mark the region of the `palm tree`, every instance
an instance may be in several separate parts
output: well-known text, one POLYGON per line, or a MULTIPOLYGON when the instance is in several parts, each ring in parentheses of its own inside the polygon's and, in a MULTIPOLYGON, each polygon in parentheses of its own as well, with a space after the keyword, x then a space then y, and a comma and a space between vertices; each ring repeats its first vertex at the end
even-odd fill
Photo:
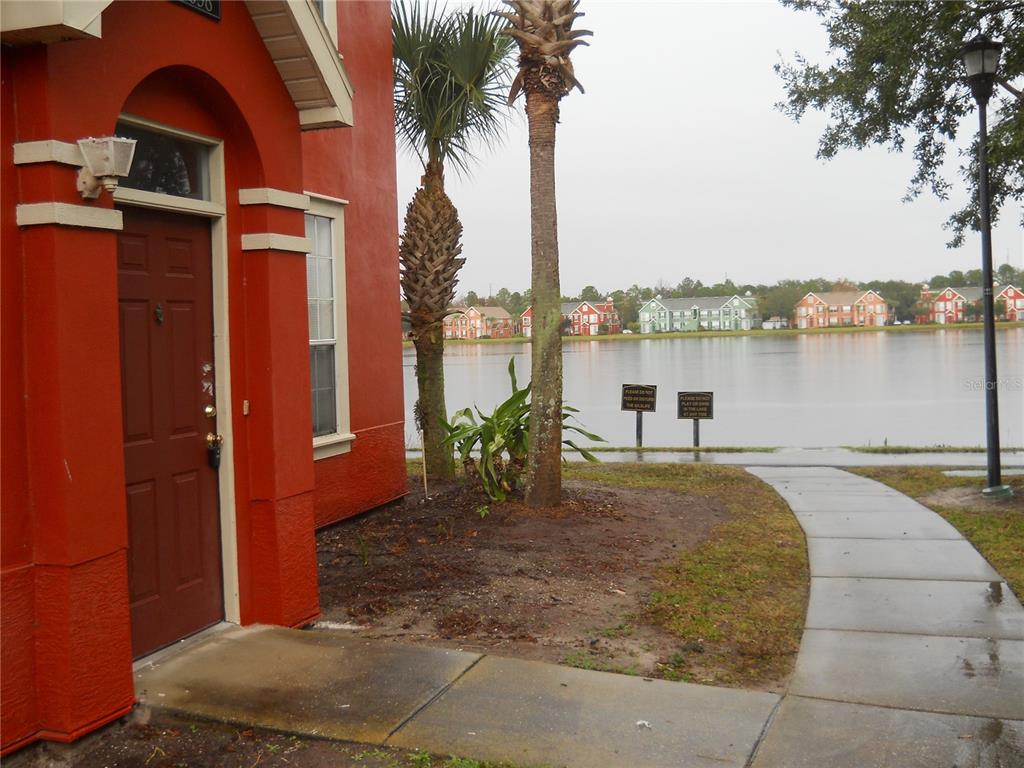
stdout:
POLYGON ((491 145, 501 138, 505 116, 504 98, 510 74, 511 41, 501 34, 501 22, 487 13, 478 13, 471 9, 449 14, 439 5, 407 4, 403 1, 393 3, 394 95, 397 133, 401 142, 421 159, 424 171, 420 185, 407 209, 399 250, 402 290, 409 307, 407 315, 416 352, 417 401, 416 414, 422 435, 426 475, 444 479, 454 475, 450 447, 444 447, 441 420, 447 418, 444 396, 442 322, 454 297, 457 274, 465 260, 460 257, 462 228, 457 211, 443 188, 446 163, 467 172, 473 144, 491 145))
POLYGON ((534 507, 559 504, 561 500, 562 360, 560 298, 554 164, 555 128, 559 115, 559 102, 574 87, 584 90, 574 76, 570 54, 590 32, 572 29, 573 21, 584 14, 577 12, 578 0, 504 0, 513 11, 497 14, 510 22, 505 32, 517 41, 520 52, 518 72, 512 84, 508 99, 510 105, 521 92, 525 92, 530 152, 531 227, 533 320, 532 343, 532 376, 533 388, 530 417, 530 437, 527 461, 526 503, 534 507))

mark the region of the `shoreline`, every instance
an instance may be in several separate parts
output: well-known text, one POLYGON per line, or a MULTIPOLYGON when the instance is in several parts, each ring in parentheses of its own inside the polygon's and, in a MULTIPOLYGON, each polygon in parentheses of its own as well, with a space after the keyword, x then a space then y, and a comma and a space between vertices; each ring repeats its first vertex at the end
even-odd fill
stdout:
MULTIPOLYGON (((645 334, 638 333, 590 336, 562 336, 563 343, 589 343, 594 342, 714 338, 812 335, 878 333, 921 333, 945 331, 983 330, 983 324, 979 322, 948 324, 921 324, 882 326, 845 326, 801 329, 795 328, 772 330, 758 329, 731 331, 679 331, 645 334)), ((444 345, 529 344, 531 339, 521 336, 507 338, 471 339, 444 339, 444 345)), ((1001 321, 996 323, 996 331, 1024 328, 1024 321, 1001 321)), ((412 347, 412 341, 402 340, 403 347, 412 347)))
MULTIPOLYGON (((591 453, 721 453, 725 454, 742 453, 780 453, 788 450, 811 451, 846 451, 854 453, 885 455, 931 454, 986 454, 986 448, 982 446, 966 446, 962 447, 943 445, 921 446, 848 446, 814 447, 750 446, 646 446, 639 448, 633 446, 583 445, 591 453)), ((1000 454, 1024 453, 1024 446, 1000 446, 1000 454)), ((418 447, 406 447, 406 454, 420 454, 423 450, 418 447)))

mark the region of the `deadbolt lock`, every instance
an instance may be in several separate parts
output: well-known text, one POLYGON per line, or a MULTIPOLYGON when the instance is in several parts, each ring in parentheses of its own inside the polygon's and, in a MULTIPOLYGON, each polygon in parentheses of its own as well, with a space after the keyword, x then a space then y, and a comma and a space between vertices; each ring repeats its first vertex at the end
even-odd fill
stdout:
POLYGON ((211 404, 207 404, 204 408, 204 415, 208 418, 212 419, 215 418, 217 414, 217 410, 215 406, 211 404))
MULTIPOLYGON (((219 469, 221 458, 221 454, 223 439, 222 435, 209 432, 206 437, 208 456, 208 465, 215 470, 219 469)), ((210 408, 213 406, 206 406, 210 408)))

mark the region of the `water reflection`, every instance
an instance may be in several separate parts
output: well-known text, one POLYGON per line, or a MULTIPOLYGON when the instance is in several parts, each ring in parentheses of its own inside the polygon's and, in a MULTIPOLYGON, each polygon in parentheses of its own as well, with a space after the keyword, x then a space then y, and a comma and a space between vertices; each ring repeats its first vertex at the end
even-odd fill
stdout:
MULTIPOLYGON (((621 385, 626 382, 658 385, 658 412, 644 417, 644 444, 651 446, 688 446, 693 436, 690 422, 675 419, 675 392, 681 390, 714 390, 715 419, 701 424, 701 444, 812 447, 877 444, 910 445, 982 445, 985 439, 982 340, 981 331, 944 330, 924 333, 879 333, 568 342, 564 349, 565 401, 579 408, 581 422, 616 445, 634 445, 634 414, 619 411, 621 385)), ((511 356, 520 382, 529 378, 529 345, 513 344, 450 345, 445 354, 446 399, 449 411, 475 403, 487 412, 510 392, 506 367, 511 356)), ((1002 442, 1006 447, 1024 445, 1024 328, 998 332, 1002 442)), ((416 396, 413 349, 405 349, 407 446, 418 445, 410 412, 416 396)))

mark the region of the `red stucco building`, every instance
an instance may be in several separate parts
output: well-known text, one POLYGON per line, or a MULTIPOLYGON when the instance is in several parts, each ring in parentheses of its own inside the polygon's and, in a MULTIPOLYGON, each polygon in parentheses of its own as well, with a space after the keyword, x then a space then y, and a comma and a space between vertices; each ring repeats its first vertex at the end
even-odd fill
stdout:
POLYGON ((400 327, 398 296, 396 189, 388 3, 311 0, 38 3, 3 0, 2 13, 2 454, 2 718, 3 753, 40 739, 70 741, 126 713, 134 704, 132 660, 218 621, 301 626, 319 615, 314 529, 405 493, 400 327), (96 191, 86 168, 103 177, 82 139, 113 136, 136 140, 131 170, 113 192, 96 191))
MULTIPOLYGON (((931 289, 926 284, 921 289, 920 302, 921 313, 917 318, 918 323, 929 323, 950 324, 969 321, 980 321, 983 314, 983 291, 980 286, 954 287, 931 289)), ((1002 286, 995 284, 993 288, 993 303, 996 320, 1016 321, 1024 317, 1024 292, 1012 285, 1002 286)))
POLYGON ((794 309, 795 323, 797 328, 817 328, 843 326, 883 326, 889 324, 891 318, 888 306, 884 298, 872 290, 856 290, 833 292, 812 292, 805 295, 796 305, 794 309))

